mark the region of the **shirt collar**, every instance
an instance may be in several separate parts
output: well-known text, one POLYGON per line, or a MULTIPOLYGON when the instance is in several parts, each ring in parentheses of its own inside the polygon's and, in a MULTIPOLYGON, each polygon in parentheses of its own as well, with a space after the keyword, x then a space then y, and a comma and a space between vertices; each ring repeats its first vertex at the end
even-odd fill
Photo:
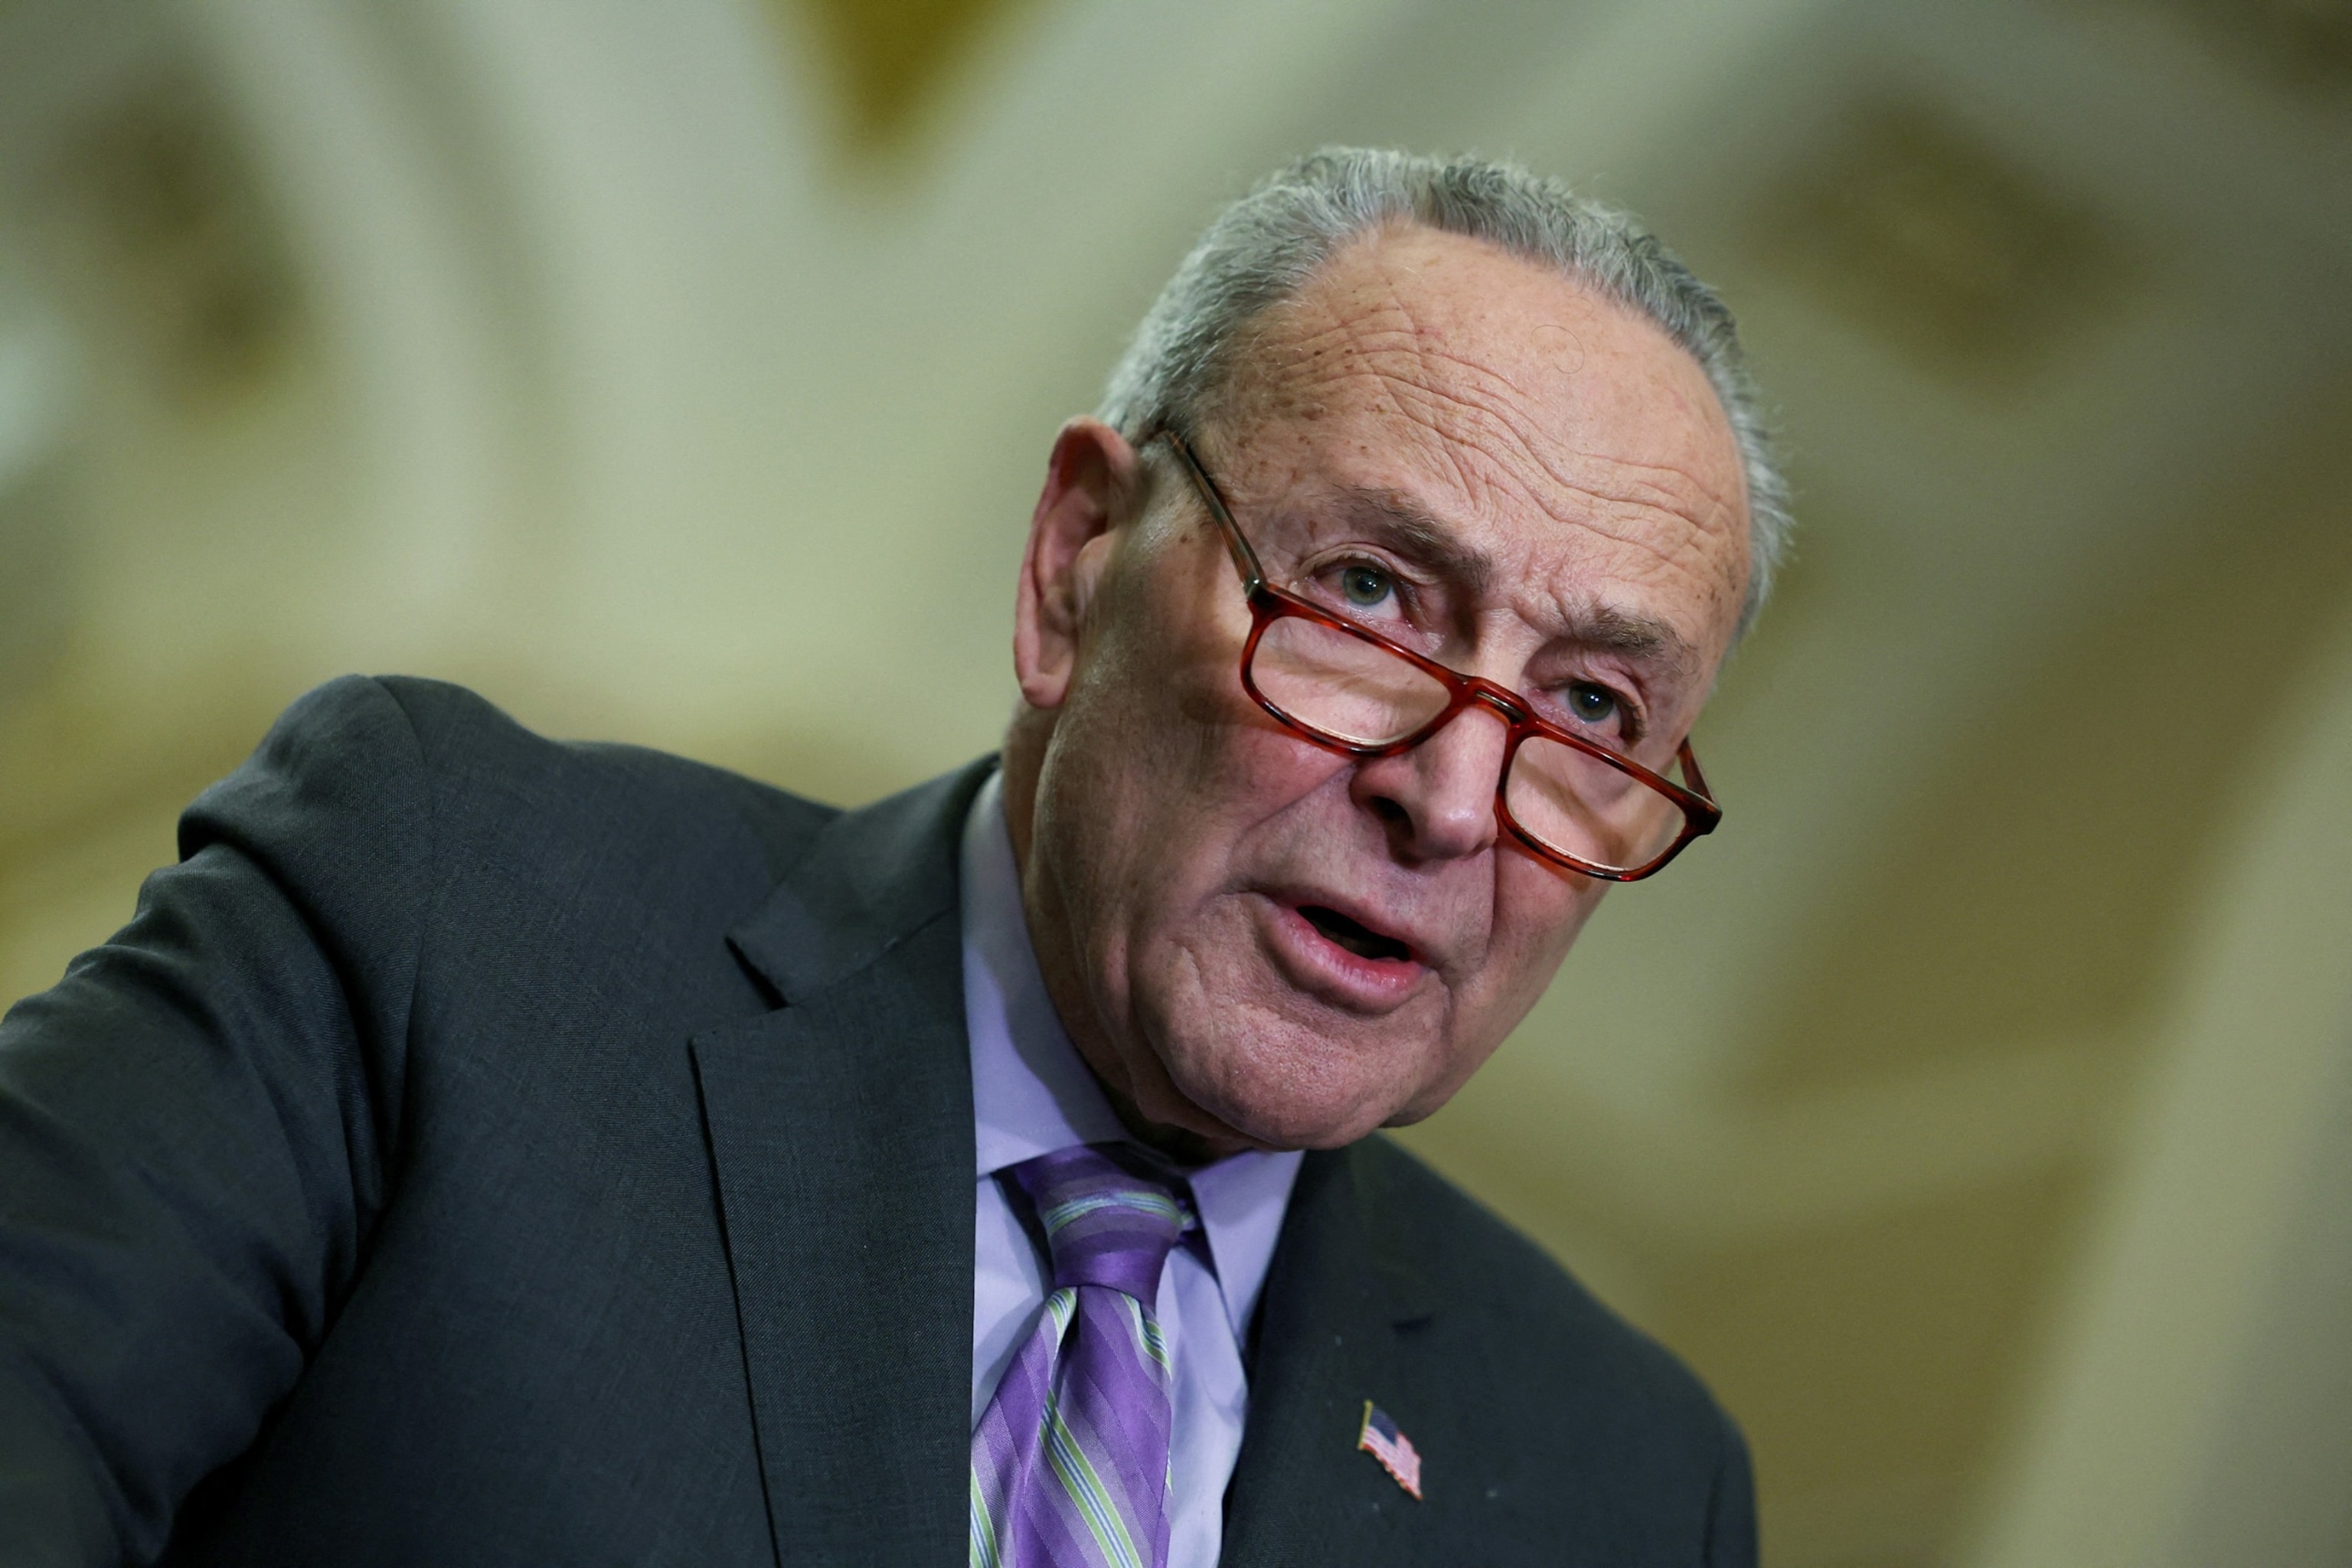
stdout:
MULTIPOLYGON (((967 816, 961 848, 961 904, 966 1019, 971 1054, 978 1178, 985 1179, 1011 1164, 1076 1144, 1118 1141, 1129 1136, 1096 1079, 1077 1053, 1047 994, 1027 930, 1017 865, 1005 819, 1000 771, 981 788, 967 816)), ((1242 1338, 1267 1268, 1302 1154, 1294 1152, 1238 1153, 1187 1173, 1235 1336, 1242 1338)))

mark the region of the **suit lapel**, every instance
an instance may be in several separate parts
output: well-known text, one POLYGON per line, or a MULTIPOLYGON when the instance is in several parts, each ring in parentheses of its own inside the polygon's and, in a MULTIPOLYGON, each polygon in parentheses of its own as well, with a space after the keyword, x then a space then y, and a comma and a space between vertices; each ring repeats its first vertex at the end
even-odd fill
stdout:
POLYGON ((960 1560, 966 1531, 975 1152, 956 904, 957 834, 984 765, 836 820, 762 910, 730 939, 787 1004, 774 1013, 697 1036, 693 1047, 740 1323, 760 1458, 780 1564, 960 1560))
POLYGON ((1417 1383, 1407 1336, 1432 1313, 1424 1285, 1381 1221, 1379 1146, 1367 1142, 1337 1152, 1309 1153, 1302 1165, 1267 1280, 1255 1352, 1246 1428, 1227 1501, 1223 1563, 1230 1568, 1255 1568, 1307 1562, 1389 1562, 1411 1558, 1428 1521, 1425 1510, 1356 1446, 1366 1400, 1379 1402, 1412 1434, 1418 1415, 1433 1409, 1417 1383))

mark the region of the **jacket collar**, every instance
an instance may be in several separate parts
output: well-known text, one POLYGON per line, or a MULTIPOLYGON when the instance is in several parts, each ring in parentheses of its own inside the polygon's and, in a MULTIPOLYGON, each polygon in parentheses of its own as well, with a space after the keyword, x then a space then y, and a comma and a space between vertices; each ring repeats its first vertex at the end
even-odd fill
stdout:
POLYGON ((841 814, 822 831, 808 853, 785 876, 764 906, 728 934, 732 950, 768 982, 787 1005, 814 994, 870 963, 926 921, 954 910, 957 896, 957 847, 965 813, 997 763, 992 755, 859 810, 841 814))

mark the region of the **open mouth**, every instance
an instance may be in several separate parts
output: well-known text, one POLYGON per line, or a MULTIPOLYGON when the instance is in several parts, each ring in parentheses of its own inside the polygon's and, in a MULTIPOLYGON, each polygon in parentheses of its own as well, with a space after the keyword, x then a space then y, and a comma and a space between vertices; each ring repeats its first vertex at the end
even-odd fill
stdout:
POLYGON ((1410 948, 1402 942, 1371 930, 1339 911, 1319 905, 1301 905, 1297 911, 1324 937, 1359 957, 1376 960, 1408 961, 1412 956, 1410 948))

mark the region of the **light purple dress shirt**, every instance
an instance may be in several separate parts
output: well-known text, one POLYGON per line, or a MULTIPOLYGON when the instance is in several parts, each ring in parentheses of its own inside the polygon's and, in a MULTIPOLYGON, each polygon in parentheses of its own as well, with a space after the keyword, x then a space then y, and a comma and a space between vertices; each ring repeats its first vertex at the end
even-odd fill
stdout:
MULTIPOLYGON (((1027 931, 1015 859, 1003 814, 999 774, 992 776, 974 801, 962 835, 961 904, 965 1007, 971 1054, 978 1156, 971 1418, 976 1427, 1002 1376, 1041 1315, 1047 1282, 1045 1265, 994 1174, 1013 1163, 1070 1145, 1119 1140, 1129 1136, 1066 1032, 1047 996, 1027 931)), ((1173 1361, 1170 1568, 1213 1568, 1221 1547, 1223 1496, 1243 1436, 1248 1396, 1242 1351, 1300 1161, 1298 1152, 1245 1152, 1202 1167, 1189 1177, 1202 1226, 1170 1255, 1154 1311, 1173 1361)))

